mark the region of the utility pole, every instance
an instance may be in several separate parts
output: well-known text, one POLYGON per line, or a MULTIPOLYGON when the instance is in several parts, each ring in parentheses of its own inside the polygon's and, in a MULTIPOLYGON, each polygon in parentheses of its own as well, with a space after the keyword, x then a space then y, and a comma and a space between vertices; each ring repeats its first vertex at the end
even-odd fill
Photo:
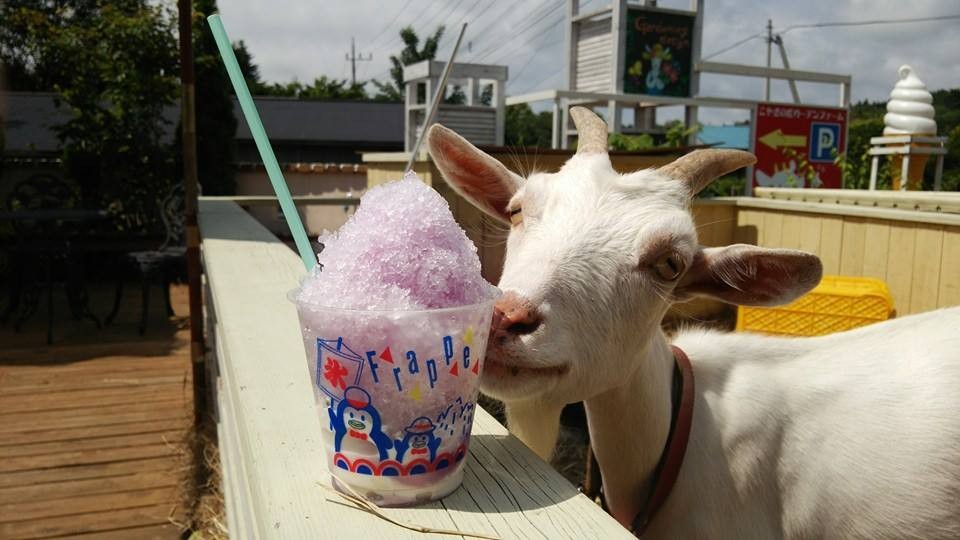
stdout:
MULTIPOLYGON (((784 69, 790 70, 790 67, 782 37, 779 33, 778 35, 774 36, 774 41, 778 46, 784 69)), ((792 79, 788 79, 788 81, 794 103, 798 104, 800 103, 800 99, 796 83, 796 81, 792 79)))
MULTIPOLYGON (((768 18, 767 31, 767 36, 766 40, 767 46, 766 68, 771 68, 771 60, 773 39, 772 26, 772 20, 768 18)), ((764 101, 770 101, 770 91, 771 79, 766 76, 765 83, 764 101)))
POLYGON ((351 62, 351 81, 352 85, 356 85, 356 61, 368 61, 372 60, 372 53, 368 54, 364 59, 363 54, 358 57, 355 50, 355 42, 353 37, 351 37, 351 51, 346 55, 346 59, 351 62))

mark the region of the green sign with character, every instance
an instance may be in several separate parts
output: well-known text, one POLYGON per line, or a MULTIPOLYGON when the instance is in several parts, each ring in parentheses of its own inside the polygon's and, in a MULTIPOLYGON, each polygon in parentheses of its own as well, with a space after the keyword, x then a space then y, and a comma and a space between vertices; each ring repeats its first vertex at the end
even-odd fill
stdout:
POLYGON ((692 66, 692 45, 695 16, 659 10, 641 9, 628 9, 626 19, 626 44, 624 54, 624 93, 690 97, 690 77, 692 66))

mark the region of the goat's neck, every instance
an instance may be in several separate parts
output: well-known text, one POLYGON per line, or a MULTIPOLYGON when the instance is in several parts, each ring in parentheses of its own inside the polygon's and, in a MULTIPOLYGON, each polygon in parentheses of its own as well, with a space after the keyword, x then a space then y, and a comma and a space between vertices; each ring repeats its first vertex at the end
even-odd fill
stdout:
POLYGON ((606 502, 613 516, 625 527, 631 523, 649 492, 653 473, 660 458, 668 436, 671 414, 671 391, 674 360, 668 342, 663 334, 657 331, 644 350, 639 353, 633 364, 636 368, 625 380, 624 384, 589 399, 585 403, 592 447, 600 466, 606 502))

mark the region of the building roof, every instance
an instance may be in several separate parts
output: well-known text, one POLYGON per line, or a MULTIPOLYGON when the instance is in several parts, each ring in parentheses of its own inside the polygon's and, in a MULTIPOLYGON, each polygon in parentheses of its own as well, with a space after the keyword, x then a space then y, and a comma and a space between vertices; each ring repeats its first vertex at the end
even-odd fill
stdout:
POLYGON ((15 153, 52 153, 57 151, 60 145, 53 127, 66 121, 70 117, 65 110, 57 107, 54 101, 55 93, 31 93, 14 92, 10 93, 0 93, 0 115, 3 119, 4 139, 4 151, 15 153))
MULTIPOLYGON (((360 142, 395 143, 403 144, 404 116, 404 107, 402 103, 338 101, 313 101, 288 98, 256 97, 255 102, 270 141, 290 141, 350 144, 360 142)), ((239 119, 236 139, 253 139, 237 102, 235 104, 235 115, 239 119)))
MULTIPOLYGON (((313 101, 267 97, 256 97, 255 102, 269 138, 274 142, 306 142, 324 144, 348 145, 359 143, 388 143, 403 144, 403 103, 313 101)), ((0 115, 4 120, 4 153, 55 153, 61 147, 53 127, 70 119, 69 112, 56 106, 54 93, 26 92, 1 92, 0 97, 0 115)), ((179 106, 170 106, 162 114, 169 122, 165 127, 167 139, 172 142, 179 114, 179 106)), ((237 140, 253 140, 236 100, 234 110, 238 119, 237 140)))
POLYGON ((727 148, 749 150, 749 145, 750 127, 745 125, 735 125, 731 126, 704 126, 697 137, 702 143, 720 148, 727 148))

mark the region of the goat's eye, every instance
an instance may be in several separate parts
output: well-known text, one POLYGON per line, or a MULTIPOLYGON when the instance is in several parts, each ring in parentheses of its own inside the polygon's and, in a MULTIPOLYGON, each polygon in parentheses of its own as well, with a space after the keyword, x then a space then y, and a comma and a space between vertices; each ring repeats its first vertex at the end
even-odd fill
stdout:
POLYGON ((659 277, 667 281, 674 281, 682 274, 685 269, 684 263, 678 253, 670 252, 659 257, 653 266, 659 277))
POLYGON ((522 208, 517 208, 509 211, 510 222, 514 227, 522 223, 523 219, 522 212, 522 208))

